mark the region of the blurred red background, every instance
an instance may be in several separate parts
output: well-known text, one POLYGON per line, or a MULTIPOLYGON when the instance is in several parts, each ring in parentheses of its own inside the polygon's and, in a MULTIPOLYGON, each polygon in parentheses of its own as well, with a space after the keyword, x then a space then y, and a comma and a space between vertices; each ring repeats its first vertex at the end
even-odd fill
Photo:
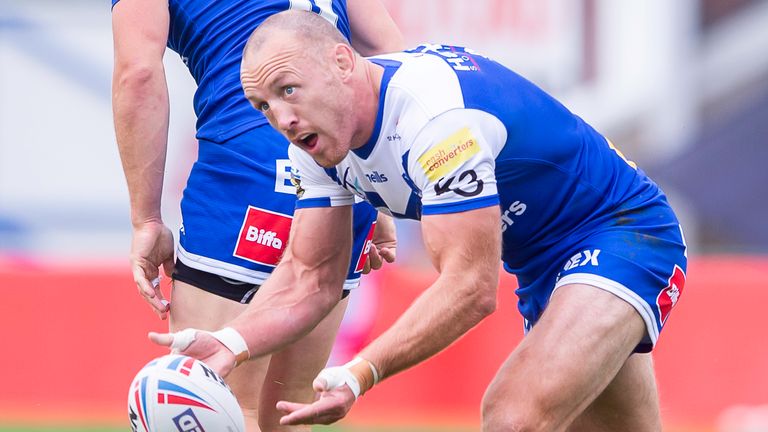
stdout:
MULTIPOLYGON (((0 420, 77 421, 87 420, 118 423, 123 422, 127 387, 135 372, 148 360, 165 352, 147 341, 147 330, 165 330, 166 323, 159 321, 138 296, 126 267, 61 267, 19 263, 0 263, 0 327, 3 333, 2 366, 0 370, 0 420)), ((768 346, 765 334, 768 322, 764 310, 768 300, 768 258, 719 256, 691 258, 684 294, 662 333, 655 357, 665 423, 711 429, 724 409, 736 405, 768 404, 768 346)), ((479 424, 479 400, 495 371, 522 336, 522 323, 516 310, 515 278, 503 275, 498 311, 442 354, 415 368, 389 379, 361 399, 346 422, 351 423, 401 424, 434 421, 447 424, 479 424)), ((392 268, 376 273, 379 302, 372 336, 384 330, 433 278, 435 274, 392 268)))

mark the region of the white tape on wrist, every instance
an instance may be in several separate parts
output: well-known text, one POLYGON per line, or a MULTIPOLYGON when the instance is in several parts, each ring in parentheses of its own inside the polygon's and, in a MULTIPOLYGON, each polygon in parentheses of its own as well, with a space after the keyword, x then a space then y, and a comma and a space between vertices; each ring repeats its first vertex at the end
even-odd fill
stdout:
POLYGON ((373 379, 373 383, 374 385, 378 384, 379 380, 379 375, 377 370, 373 363, 360 357, 355 357, 355 360, 358 360, 358 362, 365 361, 368 365, 372 373, 373 379))
POLYGON ((236 356, 236 366, 251 357, 250 356, 249 350, 245 340, 240 333, 233 328, 227 327, 210 334, 231 351, 236 356))

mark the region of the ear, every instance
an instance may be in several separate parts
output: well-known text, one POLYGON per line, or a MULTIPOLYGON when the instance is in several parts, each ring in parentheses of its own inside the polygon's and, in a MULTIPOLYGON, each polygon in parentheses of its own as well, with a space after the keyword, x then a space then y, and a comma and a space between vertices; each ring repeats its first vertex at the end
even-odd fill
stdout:
POLYGON ((348 45, 339 43, 334 46, 334 56, 335 64, 343 80, 345 80, 352 75, 356 65, 356 55, 353 49, 348 45))

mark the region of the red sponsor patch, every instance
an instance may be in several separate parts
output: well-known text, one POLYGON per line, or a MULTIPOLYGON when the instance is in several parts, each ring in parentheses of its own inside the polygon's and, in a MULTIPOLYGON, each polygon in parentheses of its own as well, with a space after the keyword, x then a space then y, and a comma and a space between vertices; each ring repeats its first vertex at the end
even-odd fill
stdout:
POLYGON ((292 217, 287 215, 249 206, 245 216, 244 220, 233 255, 257 263, 273 267, 276 266, 284 251, 288 241, 292 217))
POLYGON ((684 271, 678 266, 676 264, 672 276, 669 278, 667 287, 660 292, 657 298, 656 302, 660 312, 661 323, 664 324, 668 317, 672 309, 675 305, 684 288, 686 278, 684 271))
POLYGON ((369 255, 370 249, 372 245, 372 238, 374 234, 376 222, 374 221, 371 226, 369 231, 366 237, 364 244, 356 264, 355 273, 359 273, 363 271, 364 267, 369 255))

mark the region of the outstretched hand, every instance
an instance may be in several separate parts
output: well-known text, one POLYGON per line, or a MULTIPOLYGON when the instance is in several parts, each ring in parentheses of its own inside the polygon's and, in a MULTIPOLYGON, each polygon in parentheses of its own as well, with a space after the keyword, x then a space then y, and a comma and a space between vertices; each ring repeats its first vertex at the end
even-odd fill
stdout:
POLYGON ((135 227, 133 231, 130 258, 132 274, 138 290, 139 294, 143 296, 159 317, 164 320, 168 317, 169 303, 165 298, 161 290, 159 269, 162 265, 165 275, 170 277, 174 268, 174 240, 171 231, 160 222, 152 222, 135 227))
POLYGON ((276 408, 284 414, 280 420, 280 425, 321 424, 331 424, 345 417, 356 400, 356 396, 347 384, 329 382, 322 374, 313 381, 313 388, 319 393, 319 397, 315 402, 308 404, 281 401, 277 403, 276 408))
POLYGON ((185 355, 202 361, 222 377, 226 377, 236 365, 236 357, 231 350, 224 345, 216 338, 206 331, 188 328, 178 332, 172 333, 160 333, 150 332, 148 336, 151 341, 159 345, 170 347, 172 353, 177 354, 185 355))

